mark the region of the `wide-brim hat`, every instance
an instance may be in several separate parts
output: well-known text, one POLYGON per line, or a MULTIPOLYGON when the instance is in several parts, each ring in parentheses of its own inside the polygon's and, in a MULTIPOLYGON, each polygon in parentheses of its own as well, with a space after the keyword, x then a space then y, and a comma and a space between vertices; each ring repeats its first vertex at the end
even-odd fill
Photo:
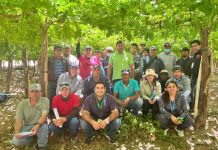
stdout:
POLYGON ((153 69, 147 69, 145 73, 142 77, 143 78, 144 78, 149 75, 152 75, 156 77, 157 79, 158 77, 158 76, 153 69))

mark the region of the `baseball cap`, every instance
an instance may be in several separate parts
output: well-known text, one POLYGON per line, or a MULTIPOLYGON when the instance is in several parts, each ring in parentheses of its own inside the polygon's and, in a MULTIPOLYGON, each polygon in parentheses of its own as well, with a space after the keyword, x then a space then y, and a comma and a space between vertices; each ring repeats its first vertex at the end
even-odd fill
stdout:
POLYGON ((159 73, 162 74, 164 73, 168 74, 170 73, 166 70, 163 70, 159 73))
POLYGON ((60 45, 55 45, 54 48, 54 50, 60 50, 61 52, 62 48, 60 45))
POLYGON ((166 42, 165 41, 164 46, 171 46, 170 42, 166 42))
POLYGON ((36 83, 32 83, 34 84, 30 84, 29 87, 29 91, 38 90, 36 91, 41 91, 41 87, 40 84, 36 83))
POLYGON ((129 74, 130 73, 129 69, 125 69, 121 71, 121 74, 129 74))
POLYGON ((108 50, 113 51, 113 48, 110 46, 105 49, 108 50))
POLYGON ((154 46, 152 46, 151 45, 150 50, 156 50, 158 49, 154 46))
POLYGON ((88 45, 84 48, 86 49, 90 49, 91 50, 92 49, 90 45, 88 45))
POLYGON ((78 69, 79 65, 79 62, 77 61, 71 61, 73 62, 69 62, 69 67, 77 67, 78 69))
POLYGON ((183 70, 181 66, 179 65, 175 65, 172 70, 173 71, 177 70, 181 70, 182 71, 183 70))

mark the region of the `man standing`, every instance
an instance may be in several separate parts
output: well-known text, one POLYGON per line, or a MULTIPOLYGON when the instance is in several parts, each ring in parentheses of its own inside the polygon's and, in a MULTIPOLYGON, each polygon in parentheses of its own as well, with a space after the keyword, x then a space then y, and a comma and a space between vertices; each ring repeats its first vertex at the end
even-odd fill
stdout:
POLYGON ((113 96, 117 98, 116 101, 118 103, 120 107, 126 108, 132 112, 132 114, 137 115, 142 106, 143 102, 143 101, 140 97, 139 91, 140 93, 138 82, 135 80, 134 79, 130 79, 130 71, 127 69, 125 69, 121 71, 121 74, 122 80, 118 81, 115 85, 114 87, 113 96))
POLYGON ((86 139, 86 143, 89 144, 92 142, 94 135, 94 131, 96 130, 105 129, 108 131, 108 135, 110 143, 115 143, 115 135, 119 128, 121 124, 121 120, 117 117, 119 116, 118 108, 115 102, 113 97, 109 94, 106 93, 106 88, 103 82, 101 81, 97 81, 95 87, 95 92, 91 95, 86 98, 82 112, 82 116, 83 120, 81 120, 81 127, 85 132, 87 137, 86 139))
POLYGON ((107 72, 109 61, 109 59, 113 51, 113 48, 111 47, 107 47, 106 50, 103 51, 102 54, 101 60, 103 68, 104 68, 106 74, 107 76, 107 72))
POLYGON ((72 93, 74 93, 80 97, 81 95, 82 97, 83 91, 83 82, 82 78, 78 75, 78 72, 79 62, 75 61, 74 62, 70 62, 69 67, 69 71, 62 74, 60 76, 57 83, 56 94, 57 95, 61 93, 59 93, 60 91, 60 84, 64 82, 67 82, 68 83, 72 93))
POLYGON ((77 57, 79 60, 80 64, 79 71, 80 75, 84 81, 88 76, 92 75, 91 74, 91 64, 90 59, 92 55, 92 48, 90 46, 86 46, 84 50, 84 55, 81 55, 80 50, 80 42, 78 42, 76 48, 77 57))
POLYGON ((185 74, 186 75, 190 78, 192 77, 192 68, 191 68, 193 64, 193 58, 192 60, 189 56, 189 49, 187 47, 183 47, 185 48, 182 48, 181 53, 181 58, 177 60, 176 64, 182 67, 183 71, 185 74))
POLYGON ((116 46, 117 52, 113 53, 109 60, 109 62, 108 73, 107 74, 110 81, 112 81, 113 86, 117 81, 121 80, 120 72, 124 69, 130 69, 130 77, 133 78, 134 78, 134 64, 132 56, 130 53, 124 51, 125 47, 123 41, 117 41, 116 46))
POLYGON ((157 56, 161 59, 162 59, 166 70, 169 72, 169 76, 172 77, 172 72, 173 66, 177 65, 176 64, 176 59, 177 59, 175 54, 173 52, 172 54, 171 44, 169 42, 165 42, 167 43, 164 43, 164 51, 157 56))
POLYGON ((63 48, 58 45, 57 44, 54 48, 54 56, 50 56, 48 59, 48 98, 50 101, 51 102, 53 97, 56 95, 56 91, 57 83, 59 76, 63 73, 68 71, 69 64, 67 60, 61 56, 62 49, 63 48))
POLYGON ((63 50, 63 55, 65 58, 66 59, 67 59, 69 63, 78 62, 77 56, 76 58, 75 56, 71 54, 72 49, 71 45, 66 45, 63 50))
POLYGON ((73 93, 70 92, 70 88, 69 83, 65 82, 64 82, 60 84, 60 92, 62 93, 54 97, 52 103, 52 107, 53 109, 56 108, 58 112, 60 117, 55 119, 52 119, 52 121, 49 125, 49 129, 50 131, 55 133, 58 134, 62 133, 64 130, 64 129, 69 128, 71 133, 72 139, 71 139, 74 144, 76 142, 77 134, 79 127, 79 121, 78 117, 79 113, 79 100, 78 96, 73 93))
POLYGON ((110 91, 110 85, 108 80, 106 76, 101 73, 101 69, 100 66, 101 68, 100 64, 96 64, 92 66, 92 75, 89 76, 89 77, 85 79, 84 84, 84 99, 88 96, 92 94, 93 92, 94 94, 94 90, 96 82, 101 81, 103 82, 106 88, 106 93, 110 93, 108 94, 112 93, 110 91))
POLYGON ((48 128, 46 124, 46 120, 48 115, 49 109, 49 101, 46 97, 41 97, 41 88, 39 84, 34 83, 29 86, 29 98, 20 102, 17 110, 15 119, 16 119, 14 127, 15 129, 15 134, 12 140, 12 143, 17 146, 23 146, 25 145, 33 142, 33 139, 36 135, 38 139, 36 148, 41 149, 41 150, 46 149, 46 148, 48 141, 48 128), (30 133, 26 135, 24 133, 30 133))

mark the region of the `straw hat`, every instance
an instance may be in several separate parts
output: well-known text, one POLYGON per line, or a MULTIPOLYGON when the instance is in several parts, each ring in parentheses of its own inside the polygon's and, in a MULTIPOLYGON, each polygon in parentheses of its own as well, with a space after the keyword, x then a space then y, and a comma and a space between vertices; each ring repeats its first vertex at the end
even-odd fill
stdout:
POLYGON ((157 79, 158 77, 158 76, 153 69, 147 69, 145 73, 142 77, 143 78, 144 78, 149 75, 152 75, 156 77, 157 79))

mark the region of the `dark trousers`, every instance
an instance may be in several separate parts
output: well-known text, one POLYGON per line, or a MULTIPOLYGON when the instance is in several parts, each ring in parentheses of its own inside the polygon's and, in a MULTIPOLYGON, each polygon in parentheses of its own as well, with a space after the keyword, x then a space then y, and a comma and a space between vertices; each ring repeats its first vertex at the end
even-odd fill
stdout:
POLYGON ((50 101, 50 107, 49 114, 52 115, 53 113, 52 106, 51 108, 53 96, 54 97, 56 94, 57 82, 53 81, 48 81, 48 90, 47 88, 48 92, 48 98, 50 101))
MULTIPOLYGON (((160 127, 165 130, 166 129, 170 128, 170 126, 175 125, 171 120, 170 118, 166 118, 168 117, 164 114, 160 114, 158 118, 158 119, 160 122, 160 127)), ((178 125, 177 127, 179 130, 183 130, 189 127, 194 125, 194 121, 193 120, 190 116, 186 116, 184 119, 183 123, 178 125)))
POLYGON ((159 102, 157 101, 156 100, 154 104, 151 104, 147 101, 149 100, 143 100, 142 111, 144 116, 145 115, 149 112, 150 108, 152 110, 152 114, 155 115, 159 113, 160 113, 159 106, 159 102))

